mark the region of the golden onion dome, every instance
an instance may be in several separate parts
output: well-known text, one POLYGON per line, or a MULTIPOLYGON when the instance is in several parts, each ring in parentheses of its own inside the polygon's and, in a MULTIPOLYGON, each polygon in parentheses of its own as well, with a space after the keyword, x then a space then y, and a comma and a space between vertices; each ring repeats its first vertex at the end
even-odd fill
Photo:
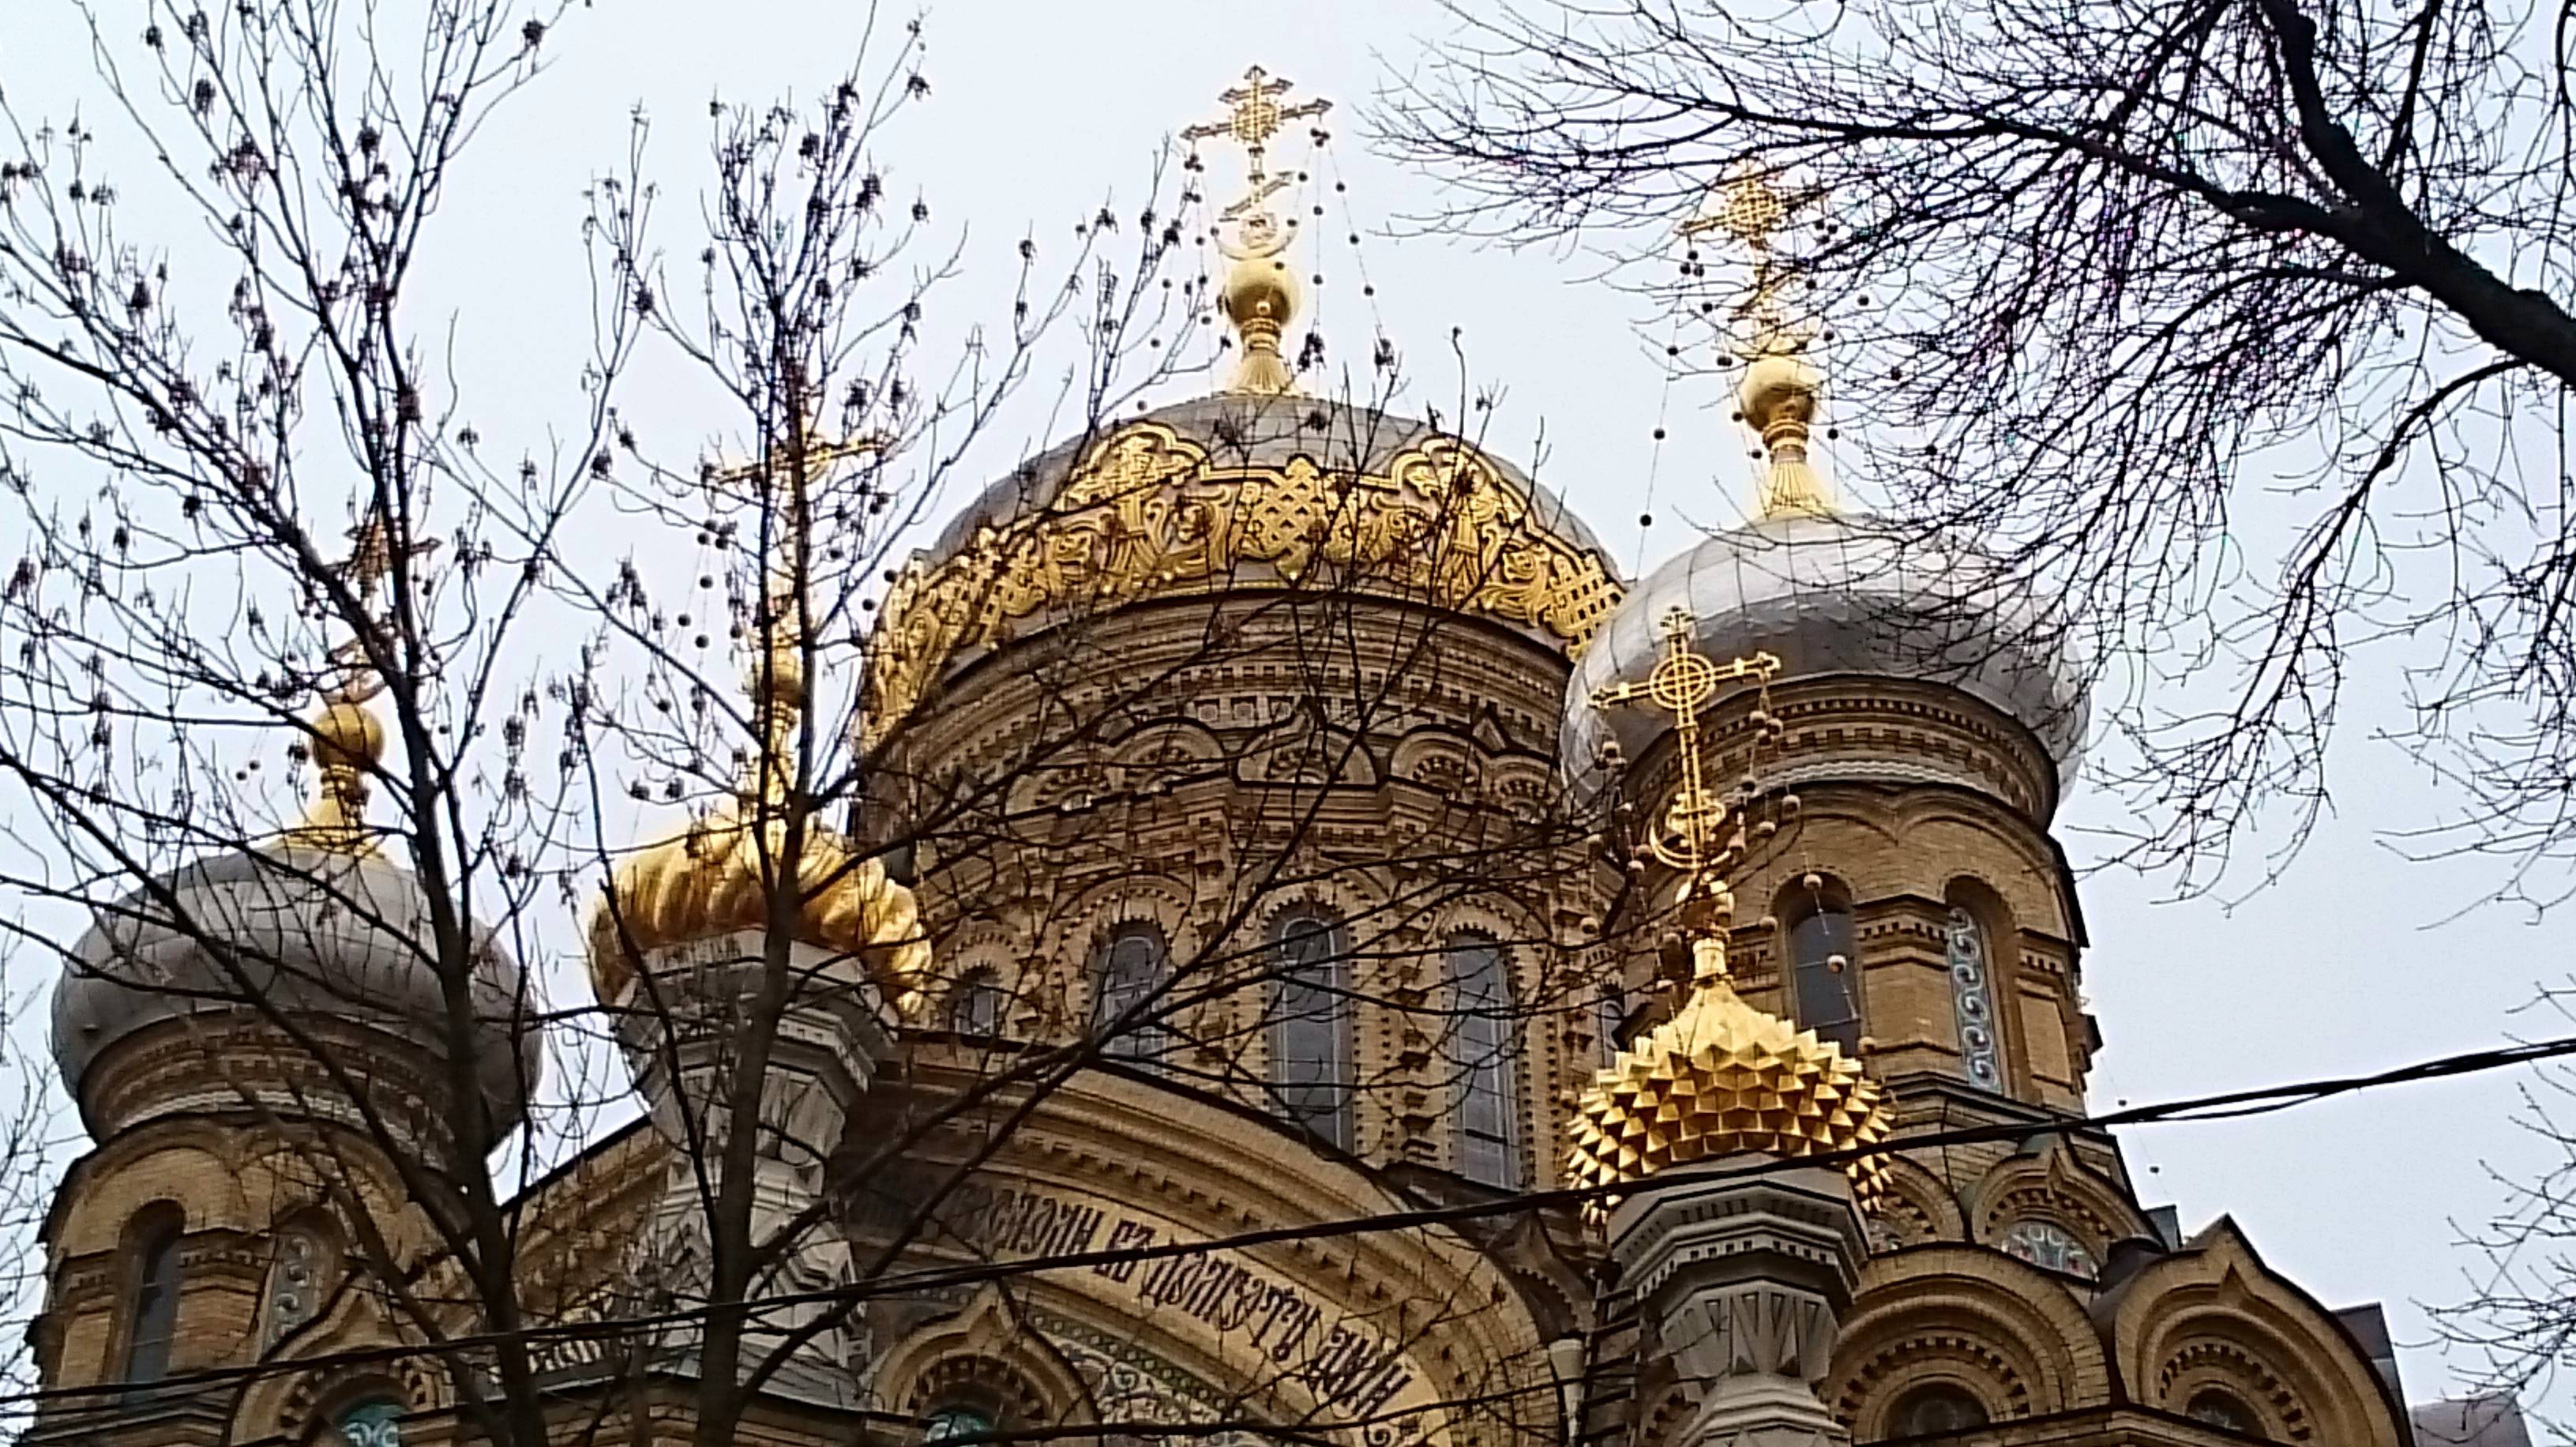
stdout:
MULTIPOLYGON (((593 917, 589 955, 597 999, 614 1004, 633 981, 638 957, 656 950, 763 928, 768 923, 769 881, 787 844, 784 820, 747 820, 738 807, 696 819, 680 833, 623 860, 593 917)), ((932 958, 912 892, 888 878, 878 860, 862 856, 839 834, 810 823, 804 837, 794 885, 803 904, 795 923, 795 938, 806 945, 859 960, 903 1014, 916 1012, 932 958)))
MULTIPOLYGON (((1608 1187, 1635 1183, 1666 1168, 1746 1153, 1795 1159, 1853 1151, 1885 1141, 1891 1129, 1880 1086, 1836 1046, 1746 1003, 1724 978, 1706 978, 1674 1016, 1624 1050, 1584 1096, 1573 1124, 1569 1171, 1577 1186, 1608 1187)), ((1847 1163, 1856 1199, 1867 1209, 1885 1187, 1886 1161, 1873 1154, 1847 1163)))
MULTIPOLYGON (((755 696, 765 696, 768 734, 733 803, 698 817, 676 835, 623 859, 593 914, 589 954, 596 998, 615 1006, 634 982, 639 959, 653 951, 765 928, 769 924, 770 889, 789 846, 787 767, 799 718, 808 701, 802 656, 793 639, 781 636, 766 653, 766 662, 748 681, 755 696)), ((880 861, 863 853, 809 812, 803 826, 793 885, 801 904, 793 925, 798 942, 859 963, 904 1017, 918 1013, 932 956, 913 893, 888 877, 880 861)))
POLYGON ((904 717, 942 677, 1011 642, 1081 618, 1168 598, 1309 587, 1402 601, 1478 616, 1575 656, 1622 598, 1622 584, 1605 548, 1559 498, 1502 460, 1435 426, 1358 406, 1259 390, 1222 393, 1169 406, 1051 451, 993 485, 896 577, 871 654, 865 717, 872 742, 904 717))

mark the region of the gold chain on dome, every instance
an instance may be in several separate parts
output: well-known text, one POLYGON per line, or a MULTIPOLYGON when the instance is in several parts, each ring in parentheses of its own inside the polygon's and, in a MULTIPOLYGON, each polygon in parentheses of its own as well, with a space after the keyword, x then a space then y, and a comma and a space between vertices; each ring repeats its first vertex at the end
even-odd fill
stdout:
MULTIPOLYGON (((1232 262, 1221 296, 1241 342, 1241 355, 1227 391, 1281 396, 1296 391, 1293 373, 1282 352, 1281 339, 1301 299, 1294 273, 1283 255, 1295 237, 1295 219, 1282 220, 1267 203, 1291 181, 1266 171, 1267 146, 1287 122, 1320 117, 1330 110, 1331 101, 1319 98, 1287 106, 1280 99, 1293 85, 1255 65, 1248 68, 1242 83, 1221 93, 1219 101, 1230 109, 1225 119, 1188 126, 1179 135, 1190 142, 1220 137, 1242 146, 1246 159, 1246 191, 1220 214, 1216 235, 1219 248, 1232 262)), ((1187 164, 1197 169, 1195 153, 1187 164)))
MULTIPOLYGON (((332 648, 328 656, 338 677, 322 691, 322 707, 311 724, 313 757, 320 779, 303 821, 287 831, 285 838, 301 846, 359 856, 378 854, 378 843, 365 821, 369 772, 381 762, 386 744, 385 729, 366 704, 383 691, 384 680, 368 661, 365 638, 355 633, 332 648)), ((376 593, 391 577, 395 556, 389 520, 382 508, 371 506, 365 519, 350 531, 351 552, 332 568, 354 595, 364 628, 381 627, 374 614, 376 593)), ((423 539, 404 550, 407 557, 426 556, 438 546, 436 539, 423 539)))
POLYGON ((1808 442, 1825 379, 1808 357, 1820 331, 1811 319, 1793 318, 1784 299, 1801 272, 1773 243, 1790 218, 1794 206, 1758 174, 1748 173, 1713 190, 1703 212, 1680 227, 1685 239, 1720 230, 1735 237, 1753 257, 1754 274, 1752 291, 1737 313, 1744 326, 1733 351, 1745 369, 1738 387, 1739 416, 1758 434, 1766 461, 1758 485, 1758 516, 1766 520, 1792 516, 1831 516, 1835 510, 1831 488, 1810 459, 1808 442))
MULTIPOLYGON (((1681 875, 1676 903, 1693 964, 1690 995, 1671 1017, 1621 1052, 1582 1099, 1570 1132, 1568 1173, 1578 1187, 1628 1186, 1666 1168, 1742 1154, 1795 1158, 1863 1151, 1887 1139, 1891 1125, 1880 1086, 1836 1046, 1744 1001, 1731 987, 1725 951, 1735 905, 1727 874, 1777 830, 1777 819, 1753 817, 1761 785, 1749 761, 1739 800, 1731 804, 1706 786, 1699 715, 1727 681, 1749 682, 1758 690, 1749 714, 1756 756, 1785 737, 1785 726, 1770 712, 1767 689, 1780 661, 1761 652, 1719 664, 1692 649, 1693 615, 1676 607, 1661 620, 1666 653, 1646 680, 1596 692, 1594 702, 1604 708, 1644 703, 1671 714, 1678 783, 1639 850, 1681 875)), ((1886 1188, 1887 1164, 1875 1153, 1845 1162, 1857 1202, 1868 1209, 1886 1188)), ((1794 812, 1795 795, 1782 795, 1780 811, 1794 812)))

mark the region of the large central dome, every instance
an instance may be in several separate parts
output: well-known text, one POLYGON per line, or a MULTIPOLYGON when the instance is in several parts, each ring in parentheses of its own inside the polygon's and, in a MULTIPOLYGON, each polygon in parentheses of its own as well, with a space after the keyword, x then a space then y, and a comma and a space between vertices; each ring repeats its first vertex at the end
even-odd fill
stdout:
POLYGON ((1001 645, 1079 619, 1154 599, 1252 590, 1348 592, 1473 614, 1577 653, 1620 600, 1622 590, 1605 550, 1562 501, 1506 463, 1431 425, 1372 409, 1296 395, 1238 391, 1179 403, 1060 446, 992 485, 902 572, 890 595, 870 671, 866 716, 874 734, 891 728, 946 676, 1001 645))

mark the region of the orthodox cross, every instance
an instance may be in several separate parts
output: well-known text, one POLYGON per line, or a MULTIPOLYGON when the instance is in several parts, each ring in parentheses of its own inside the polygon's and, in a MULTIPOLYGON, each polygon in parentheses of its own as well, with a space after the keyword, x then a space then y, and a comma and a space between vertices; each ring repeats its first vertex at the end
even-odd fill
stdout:
POLYGON ((1775 252, 1773 238, 1787 222, 1792 202, 1780 195, 1761 174, 1748 172, 1713 190, 1702 212, 1681 226, 1681 235, 1692 240, 1717 230, 1730 234, 1752 254, 1754 265, 1754 290, 1738 313, 1753 318, 1754 334, 1751 343, 1754 355, 1795 351, 1804 341, 1785 321, 1781 301, 1792 271, 1775 252))
MULTIPOLYGON (((355 595, 363 630, 381 627, 384 620, 376 616, 375 595, 393 573, 396 555, 387 513, 382 506, 371 506, 365 518, 347 534, 352 546, 348 556, 330 567, 355 595)), ((328 700, 355 704, 366 702, 381 693, 385 682, 368 663, 364 633, 359 631, 330 650, 329 657, 341 676, 327 691, 328 700)), ((416 539, 401 551, 405 558, 425 557, 439 546, 437 538, 416 539)))
POLYGON ((767 723, 755 780, 747 786, 774 809, 783 807, 790 784, 790 755, 807 700, 802 656, 801 613, 804 577, 798 572, 800 559, 810 563, 810 487, 852 458, 882 456, 890 445, 882 435, 868 434, 829 440, 818 437, 807 413, 800 429, 805 441, 801 456, 789 456, 782 439, 774 440, 767 457, 727 468, 705 467, 701 481, 719 497, 744 484, 758 484, 761 501, 773 509, 773 550, 763 604, 766 626, 765 656, 753 662, 748 682, 756 700, 766 705, 767 723))
POLYGON ((1693 650, 1691 634, 1696 620, 1686 608, 1676 606, 1659 623, 1665 646, 1663 656, 1645 680, 1601 689, 1592 696, 1596 707, 1608 708, 1642 703, 1671 714, 1680 782, 1662 815, 1659 827, 1648 832, 1647 847, 1656 859, 1683 876, 1678 900, 1692 929, 1695 975, 1704 979, 1724 974, 1722 928, 1732 913, 1733 898, 1722 872, 1743 858, 1734 809, 1705 783, 1699 714, 1724 683, 1747 680, 1766 685, 1782 666, 1776 656, 1761 651, 1720 664, 1693 650))
POLYGON ((801 430, 806 440, 801 458, 790 458, 783 439, 773 444, 768 457, 727 468, 706 467, 701 477, 710 492, 722 495, 745 484, 756 484, 766 496, 761 499, 775 510, 778 557, 772 558, 768 604, 775 617, 795 602, 795 559, 810 527, 808 490, 841 464, 854 458, 881 456, 888 448, 887 439, 875 433, 831 440, 820 437, 808 417, 801 430))
POLYGON ((1293 85, 1288 79, 1270 77, 1261 65, 1248 67, 1243 83, 1220 94, 1219 101, 1230 109, 1227 119, 1191 125, 1179 134, 1188 141, 1225 137, 1243 146, 1246 156, 1248 193, 1221 213, 1224 220, 1239 220, 1260 207, 1271 196, 1290 183, 1286 178, 1268 176, 1264 165, 1267 144, 1287 122, 1321 116, 1330 109, 1331 101, 1319 98, 1284 107, 1279 100, 1293 85))

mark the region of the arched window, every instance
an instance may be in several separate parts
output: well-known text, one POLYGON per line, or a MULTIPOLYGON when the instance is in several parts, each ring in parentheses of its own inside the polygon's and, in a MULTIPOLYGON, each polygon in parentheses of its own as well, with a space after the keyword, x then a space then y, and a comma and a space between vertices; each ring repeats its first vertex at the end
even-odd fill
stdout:
POLYGON ((2026 1219, 2014 1223, 2004 1233, 1999 1243, 2005 1252, 2017 1258, 2046 1269, 2084 1276, 2095 1275, 2096 1264, 2087 1248, 2064 1228, 2046 1220, 2026 1219))
POLYGON ((131 1271, 122 1380, 132 1386, 158 1382, 168 1374, 182 1283, 181 1245, 185 1219, 176 1204, 160 1201, 138 1213, 129 1260, 131 1271))
POLYGON ((2203 1388, 2191 1397, 2184 1414, 2197 1421, 2242 1435, 2258 1437, 2265 1435, 2259 1417, 2244 1403, 2222 1388, 2203 1388))
POLYGON ((1892 1440, 1922 1437, 1975 1428, 1990 1423, 1990 1414, 1978 1398, 1957 1385, 1945 1382, 1928 1384, 1906 1392, 1889 1413, 1886 1436, 1892 1440))
POLYGON ((1005 999, 999 980, 992 970, 980 968, 968 971, 951 986, 948 1004, 949 1028, 958 1035, 989 1038, 1002 1034, 1005 999))
POLYGON ((1963 1073, 1970 1084, 1989 1091, 2004 1090, 1988 933, 1978 913, 1954 895, 1947 919, 1946 952, 1963 1073))
POLYGON ((1272 1044, 1272 1083, 1285 1116, 1323 1140, 1347 1150, 1352 1143, 1352 1093, 1355 1053, 1349 991, 1347 934, 1339 919, 1321 910, 1299 909, 1282 914, 1273 929, 1272 948, 1279 981, 1272 1044))
POLYGON ((1597 1055, 1599 1067, 1607 1068, 1614 1064, 1622 1050, 1621 1032, 1626 1022, 1628 1011, 1626 991, 1617 981, 1604 983, 1595 998, 1594 1005, 1597 1055))
POLYGON ((924 1419, 922 1440, 926 1447, 946 1442, 988 1436, 997 1430, 998 1424, 992 1414, 979 1407, 966 1405, 949 1405, 935 1410, 924 1419))
POLYGON ((403 1413, 399 1404, 383 1398, 365 1400, 341 1413, 335 1421, 341 1440, 348 1447, 400 1447, 400 1424, 403 1413))
POLYGON ((1858 1009, 1856 931, 1849 906, 1826 898, 1815 901, 1794 918, 1790 930, 1793 1001, 1798 1025, 1854 1053, 1862 1032, 1858 1009))
POLYGON ((1168 1035, 1154 1016, 1161 1004, 1157 997, 1165 982, 1167 953, 1164 932, 1151 921, 1133 920, 1118 923, 1101 943, 1094 967, 1094 1029, 1105 1055, 1128 1060, 1159 1060, 1165 1053, 1168 1035))
POLYGON ((1507 958, 1499 943, 1488 934, 1467 931, 1452 938, 1447 949, 1447 967, 1457 1014, 1451 1037, 1460 1092, 1457 1120, 1460 1171, 1470 1179, 1506 1190, 1520 1187, 1516 1124, 1515 1036, 1507 958))

